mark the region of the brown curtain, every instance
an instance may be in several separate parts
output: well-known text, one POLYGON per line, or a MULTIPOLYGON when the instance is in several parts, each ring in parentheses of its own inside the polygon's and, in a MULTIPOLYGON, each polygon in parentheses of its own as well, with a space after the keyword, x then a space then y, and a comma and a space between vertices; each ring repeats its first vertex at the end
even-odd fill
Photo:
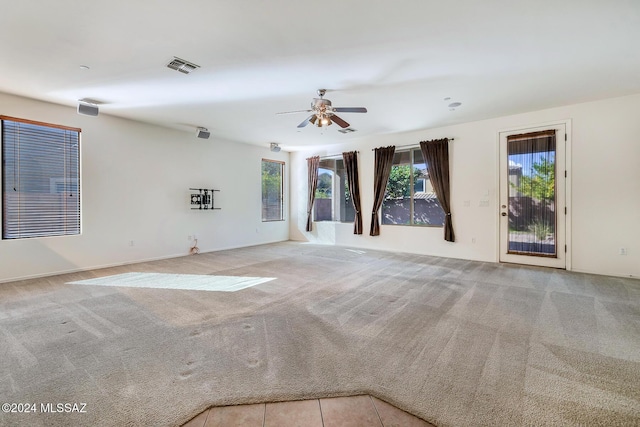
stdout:
POLYGON ((455 242, 455 237, 452 222, 452 217, 450 207, 450 190, 449 165, 448 138, 438 140, 426 141, 420 142, 421 151, 427 165, 429 177, 439 202, 445 213, 444 238, 446 241, 455 242))
POLYGON ((343 158, 346 171, 349 191, 355 212, 354 225, 354 234, 359 235, 363 233, 361 206, 359 184, 358 161, 358 151, 353 151, 351 152, 343 152, 343 158))
POLYGON ((374 190, 374 203, 372 211, 372 218, 370 232, 370 236, 376 236, 380 234, 379 214, 378 213, 382 205, 393 161, 395 150, 395 146, 375 148, 374 190))
POLYGON ((320 157, 318 156, 307 158, 308 170, 308 193, 307 216, 306 231, 308 232, 312 231, 312 210, 315 198, 315 194, 317 186, 318 180, 318 172, 320 157))

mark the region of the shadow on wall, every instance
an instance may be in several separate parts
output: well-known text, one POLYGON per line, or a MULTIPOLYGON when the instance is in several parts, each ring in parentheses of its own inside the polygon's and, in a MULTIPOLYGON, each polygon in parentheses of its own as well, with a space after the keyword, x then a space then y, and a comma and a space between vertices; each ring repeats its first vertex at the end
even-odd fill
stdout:
MULTIPOLYGON (((414 223, 427 225, 442 226, 444 223, 445 215, 441 206, 436 198, 429 198, 425 199, 414 199, 414 223)), ((385 200, 382 209, 383 216, 382 221, 383 224, 410 224, 411 206, 411 198, 403 198, 405 199, 385 200)))
POLYGON ((62 239, 80 239, 80 235, 73 236, 4 240, 0 241, 0 253, 3 245, 6 248, 12 247, 11 251, 16 261, 0 271, 0 283, 59 274, 78 271, 87 267, 82 264, 87 256, 87 249, 78 245, 76 250, 71 250, 63 244, 64 250, 59 250, 54 246, 62 239))
MULTIPOLYGON (((332 212, 333 204, 333 199, 329 198, 316 198, 314 202, 314 221, 334 221, 332 212)), ((351 201, 346 202, 341 204, 339 213, 335 219, 336 221, 347 222, 353 222, 355 215, 355 210, 351 201)))

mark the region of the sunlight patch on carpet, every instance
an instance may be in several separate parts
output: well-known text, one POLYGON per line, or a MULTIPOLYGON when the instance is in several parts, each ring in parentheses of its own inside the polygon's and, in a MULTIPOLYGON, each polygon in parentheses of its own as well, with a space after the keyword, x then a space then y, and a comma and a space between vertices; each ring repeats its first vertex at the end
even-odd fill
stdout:
POLYGON ((128 273, 72 282, 66 284, 108 286, 142 288, 170 289, 233 292, 274 280, 276 278, 260 277, 226 276, 182 274, 148 273, 141 273, 134 272, 128 273))
POLYGON ((365 251, 359 250, 350 249, 346 249, 346 251, 349 251, 354 253, 359 254, 361 255, 366 253, 365 251))

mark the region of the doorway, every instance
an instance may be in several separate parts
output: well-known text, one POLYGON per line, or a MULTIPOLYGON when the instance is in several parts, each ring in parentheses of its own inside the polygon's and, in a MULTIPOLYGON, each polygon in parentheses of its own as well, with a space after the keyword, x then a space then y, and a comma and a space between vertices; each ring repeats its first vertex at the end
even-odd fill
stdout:
POLYGON ((544 126, 500 132, 500 158, 499 261, 504 262, 560 268, 567 268, 567 185, 568 179, 566 155, 567 139, 567 122, 544 126))

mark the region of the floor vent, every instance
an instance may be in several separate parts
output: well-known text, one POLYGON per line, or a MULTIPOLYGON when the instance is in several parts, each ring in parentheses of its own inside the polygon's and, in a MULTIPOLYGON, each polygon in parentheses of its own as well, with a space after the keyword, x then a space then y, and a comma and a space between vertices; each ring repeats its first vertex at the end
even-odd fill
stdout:
POLYGON ((188 74, 197 69, 201 67, 200 66, 185 60, 181 59, 177 57, 173 57, 175 58, 167 64, 167 67, 185 74, 188 74))

